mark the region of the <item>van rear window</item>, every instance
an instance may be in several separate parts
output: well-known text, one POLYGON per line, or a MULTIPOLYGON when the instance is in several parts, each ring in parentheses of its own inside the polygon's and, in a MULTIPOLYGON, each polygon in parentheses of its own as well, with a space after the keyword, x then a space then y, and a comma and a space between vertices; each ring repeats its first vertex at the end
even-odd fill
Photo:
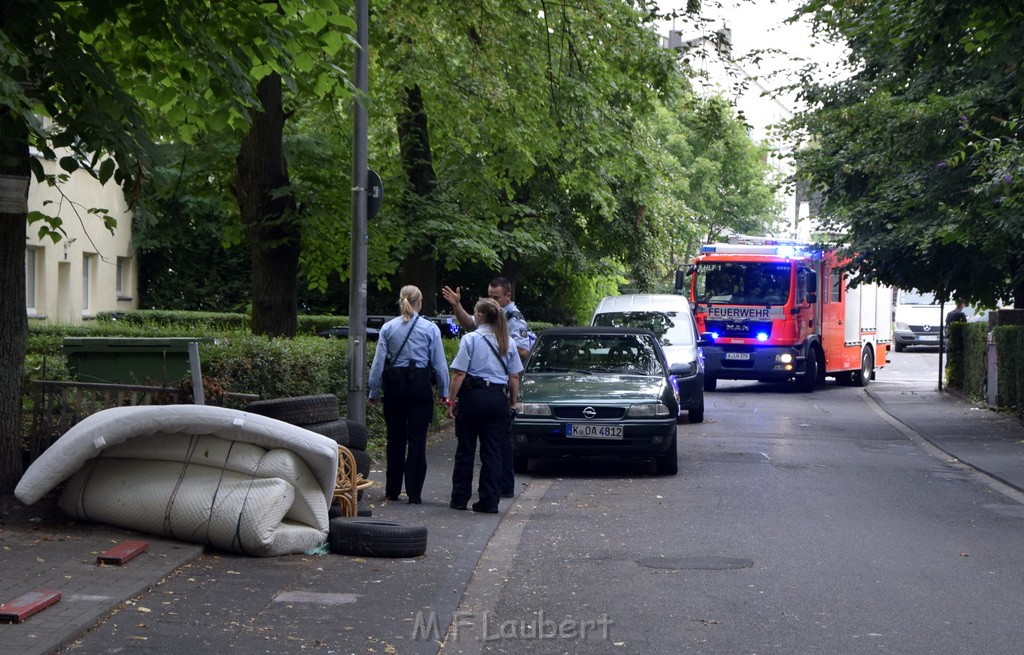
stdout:
POLYGON ((642 328, 651 330, 656 334, 662 346, 674 346, 695 345, 696 332, 692 322, 692 318, 687 314, 680 315, 675 312, 657 312, 633 311, 631 312, 610 312, 596 314, 593 320, 593 325, 603 327, 642 328))

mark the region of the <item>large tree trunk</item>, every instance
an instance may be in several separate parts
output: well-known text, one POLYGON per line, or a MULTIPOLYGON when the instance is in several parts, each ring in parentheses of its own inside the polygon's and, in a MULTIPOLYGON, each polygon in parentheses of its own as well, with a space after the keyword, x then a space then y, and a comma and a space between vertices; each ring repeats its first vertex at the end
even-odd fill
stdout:
POLYGON ((0 107, 0 493, 11 493, 21 475, 23 466, 21 440, 22 384, 28 327, 27 322, 25 288, 25 259, 29 165, 28 132, 24 124, 5 107, 0 107))
MULTIPOLYGON (((420 88, 415 86, 405 90, 406 98, 405 110, 396 117, 401 156, 405 173, 411 187, 416 195, 423 197, 431 195, 436 187, 436 176, 432 163, 427 116, 420 88)), ((403 284, 413 284, 419 287, 423 294, 423 314, 436 315, 438 290, 436 281, 435 250, 432 243, 416 244, 407 252, 400 267, 403 284)))
POLYGON ((263 112, 253 111, 251 128, 243 139, 236 162, 236 194, 252 258, 252 333, 273 336, 294 336, 297 329, 297 283, 301 234, 294 197, 289 193, 277 195, 273 191, 290 185, 283 147, 283 128, 286 117, 283 108, 283 96, 280 76, 273 74, 261 79, 257 89, 263 112))

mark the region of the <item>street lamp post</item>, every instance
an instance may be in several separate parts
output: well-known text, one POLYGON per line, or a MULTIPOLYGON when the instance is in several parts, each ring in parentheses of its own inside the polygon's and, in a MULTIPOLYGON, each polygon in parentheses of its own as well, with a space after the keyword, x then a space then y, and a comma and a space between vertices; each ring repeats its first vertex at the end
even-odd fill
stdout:
POLYGON ((367 189, 368 173, 367 116, 365 101, 368 89, 368 0, 355 0, 355 11, 357 44, 354 73, 356 92, 354 104, 353 173, 352 178, 349 318, 347 418, 363 424, 366 419, 366 320, 367 288, 367 189))

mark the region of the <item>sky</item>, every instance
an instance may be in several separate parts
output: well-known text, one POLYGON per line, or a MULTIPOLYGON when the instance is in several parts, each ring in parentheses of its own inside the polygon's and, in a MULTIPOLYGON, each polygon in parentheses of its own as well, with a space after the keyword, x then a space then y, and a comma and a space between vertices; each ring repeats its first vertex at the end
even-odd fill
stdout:
MULTIPOLYGON (((757 79, 757 85, 763 90, 778 91, 786 82, 795 80, 794 70, 801 66, 800 59, 814 60, 821 63, 838 61, 842 57, 843 49, 833 45, 817 42, 807 21, 789 25, 784 23, 801 4, 800 0, 704 0, 701 15, 704 20, 699 27, 679 19, 662 23, 659 32, 666 37, 671 29, 682 30, 684 39, 709 34, 726 25, 732 32, 732 58, 744 72, 757 79), (765 51, 759 64, 749 60, 757 51, 765 51)), ((776 92, 775 110, 766 112, 779 117, 789 116, 798 105, 795 94, 776 92)), ((685 8, 686 0, 663 0, 661 7, 666 10, 685 8)), ((764 120, 755 121, 755 116, 748 116, 757 132, 763 132, 764 120)), ((692 64, 699 69, 705 68, 696 57, 692 64)), ((737 94, 725 93, 732 99, 738 101, 737 94)), ((749 114, 749 107, 740 107, 749 114)))
MULTIPOLYGON (((816 40, 807 19, 794 24, 785 24, 800 5, 802 0, 703 0, 700 25, 678 19, 663 23, 658 31, 665 38, 673 28, 682 31, 683 40, 709 35, 725 26, 732 31, 732 62, 727 66, 711 49, 710 56, 701 58, 697 52, 690 55, 691 67, 706 74, 706 81, 695 80, 695 89, 702 94, 715 92, 731 100, 748 125, 753 139, 767 144, 784 159, 770 159, 778 175, 786 178, 792 171, 792 162, 787 158, 793 147, 786 139, 772 132, 772 126, 791 117, 801 107, 795 92, 781 90, 784 85, 797 81, 795 73, 808 59, 833 68, 843 57, 843 48, 816 40), (737 80, 744 77, 754 78, 743 91, 738 87, 737 80), (756 63, 750 57, 761 51, 761 61, 756 63)), ((807 203, 797 204, 791 188, 783 187, 778 195, 788 227, 778 236, 806 239, 810 229, 806 216, 807 203)), ((686 0, 661 0, 661 9, 685 9, 686 0)))

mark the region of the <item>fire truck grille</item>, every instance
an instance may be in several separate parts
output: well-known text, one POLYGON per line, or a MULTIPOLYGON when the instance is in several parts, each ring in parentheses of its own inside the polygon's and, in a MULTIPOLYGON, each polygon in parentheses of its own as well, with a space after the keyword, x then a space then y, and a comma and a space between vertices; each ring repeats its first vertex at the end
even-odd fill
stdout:
POLYGON ((762 333, 770 337, 772 325, 771 321, 732 321, 716 320, 718 321, 707 321, 707 330, 718 335, 720 337, 755 338, 762 333))

